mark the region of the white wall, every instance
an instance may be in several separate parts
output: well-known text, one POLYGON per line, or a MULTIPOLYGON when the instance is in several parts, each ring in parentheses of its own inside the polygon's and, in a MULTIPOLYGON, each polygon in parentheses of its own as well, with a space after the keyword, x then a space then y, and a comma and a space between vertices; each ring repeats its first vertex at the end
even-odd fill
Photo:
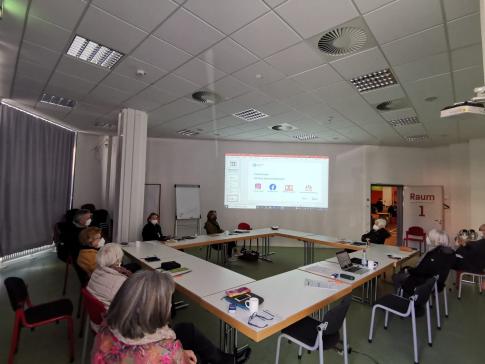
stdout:
POLYGON ((483 163, 485 152, 485 139, 467 143, 434 148, 418 148, 282 143, 235 142, 152 138, 148 140, 146 183, 158 183, 162 184, 161 205, 161 222, 165 233, 172 233, 174 221, 174 184, 201 184, 201 203, 203 214, 210 209, 217 209, 222 228, 232 228, 242 221, 249 222, 254 228, 276 224, 289 228, 355 239, 359 238, 363 231, 369 228, 370 185, 374 183, 410 185, 444 185, 445 202, 451 207, 445 211, 445 228, 452 234, 464 227, 478 227, 479 223, 485 222, 484 188, 485 174, 483 163), (313 154, 330 156, 330 192, 329 207, 326 211, 303 210, 250 210, 228 209, 223 208, 224 190, 224 153, 236 153, 313 154))
POLYGON ((85 203, 94 203, 97 208, 103 208, 105 204, 105 199, 103 195, 105 177, 103 176, 106 171, 106 158, 102 155, 107 152, 107 148, 104 136, 82 133, 78 133, 76 148, 76 158, 74 182, 73 206, 78 208, 85 203))

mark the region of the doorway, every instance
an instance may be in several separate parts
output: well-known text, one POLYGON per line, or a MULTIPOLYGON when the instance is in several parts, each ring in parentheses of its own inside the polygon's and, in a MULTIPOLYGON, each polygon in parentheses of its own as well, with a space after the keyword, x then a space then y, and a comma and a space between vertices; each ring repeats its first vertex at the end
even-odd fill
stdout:
POLYGON ((371 230, 375 220, 379 218, 385 219, 387 223, 386 229, 390 232, 391 236, 386 240, 385 244, 392 245, 399 245, 402 240, 403 212, 403 185, 377 184, 371 184, 370 202, 370 228, 371 230))

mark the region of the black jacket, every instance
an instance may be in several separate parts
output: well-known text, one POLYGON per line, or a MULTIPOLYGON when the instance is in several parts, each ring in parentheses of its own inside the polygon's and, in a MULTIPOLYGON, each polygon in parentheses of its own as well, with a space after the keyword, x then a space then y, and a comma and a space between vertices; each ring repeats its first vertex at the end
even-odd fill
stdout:
POLYGON ((453 269, 462 271, 466 271, 476 273, 482 273, 485 269, 485 238, 477 241, 470 242, 465 246, 461 247, 456 250, 457 259, 453 269))
POLYGON ((163 240, 164 237, 162 233, 161 227, 159 224, 155 224, 155 225, 149 222, 144 227, 142 231, 142 233, 143 241, 158 240, 163 240))
POLYGON ((80 232, 86 227, 79 227, 70 222, 67 223, 63 223, 60 227, 60 240, 66 250, 66 253, 73 258, 74 262, 79 254, 80 247, 79 236, 80 232))
POLYGON ((207 220, 204 226, 204 228, 206 231, 206 232, 208 235, 221 233, 225 231, 223 230, 222 230, 218 222, 216 221, 207 220))
POLYGON ((362 234, 361 241, 366 243, 366 239, 370 239, 370 242, 374 244, 384 244, 385 240, 392 235, 384 228, 382 228, 376 231, 372 229, 367 233, 363 235, 362 234))
POLYGON ((413 294, 414 288, 426 282, 430 278, 437 275, 439 276, 438 281, 438 290, 440 291, 443 289, 450 270, 455 263, 456 256, 454 250, 448 247, 439 246, 425 254, 425 255, 416 267, 412 268, 408 268, 409 277, 403 282, 402 287, 404 291, 404 295, 408 296, 413 294))

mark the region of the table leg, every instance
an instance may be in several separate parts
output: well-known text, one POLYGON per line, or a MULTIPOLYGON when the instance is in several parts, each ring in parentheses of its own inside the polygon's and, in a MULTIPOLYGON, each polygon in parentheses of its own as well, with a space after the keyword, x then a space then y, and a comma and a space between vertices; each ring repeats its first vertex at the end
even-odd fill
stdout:
POLYGON ((272 262, 272 260, 267 257, 270 255, 276 254, 274 252, 270 252, 270 238, 268 237, 264 237, 263 239, 262 250, 262 254, 260 255, 260 259, 268 262, 272 262))

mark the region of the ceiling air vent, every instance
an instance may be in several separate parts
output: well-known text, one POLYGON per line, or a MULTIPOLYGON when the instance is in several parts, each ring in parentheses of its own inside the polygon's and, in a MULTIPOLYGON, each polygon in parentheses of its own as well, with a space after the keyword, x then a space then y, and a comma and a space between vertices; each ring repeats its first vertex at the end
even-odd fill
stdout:
POLYGON ((43 93, 39 102, 65 108, 72 108, 76 105, 76 101, 71 99, 59 96, 52 95, 45 93, 43 93))
POLYGON ((367 35, 364 30, 354 27, 340 27, 332 30, 324 34, 318 42, 318 48, 323 52, 330 55, 337 56, 347 55, 360 49, 367 43, 367 35))
POLYGON ((192 98, 197 101, 203 103, 211 104, 215 104, 219 102, 222 98, 217 94, 213 92, 209 91, 197 91, 192 94, 192 98))
POLYGON ((310 133, 310 134, 303 133, 299 133, 293 136, 293 137, 301 141, 306 141, 316 139, 318 139, 318 136, 315 135, 310 133))
POLYGON ((191 136, 198 135, 199 133, 198 131, 187 129, 181 129, 183 130, 178 130, 177 133, 184 136, 191 136))
POLYGON ((270 116, 266 114, 255 109, 248 109, 234 114, 232 115, 248 122, 257 120, 265 118, 270 116))
POLYGON ((96 123, 95 121, 95 126, 99 128, 108 129, 110 130, 117 129, 117 125, 107 121, 97 121, 96 123))
POLYGON ((410 117, 408 117, 392 120, 387 122, 393 127, 400 127, 417 124, 420 124, 420 121, 414 116, 410 117))
POLYGON ((269 128, 276 131, 293 131, 298 129, 298 128, 288 123, 284 123, 276 125, 269 127, 269 128))
POLYGON ((377 110, 385 112, 386 111, 390 111, 403 109, 409 107, 409 103, 406 98, 402 98, 398 99, 385 101, 380 103, 375 106, 377 110))
POLYGON ((398 83, 389 69, 383 69, 351 79, 350 82, 356 87, 359 92, 363 92, 381 88, 389 86, 398 83))
POLYGON ((406 138, 408 142, 420 142, 427 141, 429 139, 428 135, 416 135, 414 136, 410 136, 406 138))

